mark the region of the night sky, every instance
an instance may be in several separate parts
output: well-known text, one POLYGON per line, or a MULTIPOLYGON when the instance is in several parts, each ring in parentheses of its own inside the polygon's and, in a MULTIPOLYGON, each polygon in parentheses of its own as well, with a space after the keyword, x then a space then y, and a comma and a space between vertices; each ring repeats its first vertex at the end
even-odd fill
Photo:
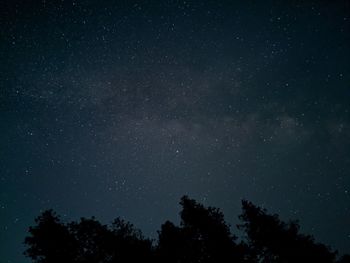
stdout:
POLYGON ((184 193, 204 204, 221 208, 231 226, 237 224, 241 198, 248 199, 272 212, 280 214, 283 220, 299 219, 303 232, 313 234, 317 240, 329 245, 343 253, 350 252, 350 1, 58 1, 26 1, 8 0, 0 4, 0 263, 27 263, 22 255, 27 228, 44 209, 53 208, 66 220, 95 216, 105 224, 120 216, 132 222, 148 236, 155 238, 160 225, 167 219, 178 222, 179 200, 184 193))

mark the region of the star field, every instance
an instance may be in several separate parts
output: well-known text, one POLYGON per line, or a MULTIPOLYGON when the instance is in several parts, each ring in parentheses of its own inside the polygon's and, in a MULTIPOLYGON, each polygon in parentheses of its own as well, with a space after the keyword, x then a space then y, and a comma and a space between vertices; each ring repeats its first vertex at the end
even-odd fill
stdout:
POLYGON ((244 198, 281 215, 282 219, 299 219, 303 231, 314 235, 316 239, 344 252, 350 252, 350 6, 348 1, 292 1, 278 3, 274 1, 160 1, 33 1, 6 1, 0 12, 1 37, 0 48, 0 241, 1 262, 25 262, 23 240, 28 227, 42 210, 52 208, 68 219, 94 215, 106 223, 120 215, 135 224, 147 235, 155 237, 161 223, 168 219, 176 221, 180 196, 186 194, 205 204, 222 208, 229 223, 235 226, 240 209, 240 200, 244 198))

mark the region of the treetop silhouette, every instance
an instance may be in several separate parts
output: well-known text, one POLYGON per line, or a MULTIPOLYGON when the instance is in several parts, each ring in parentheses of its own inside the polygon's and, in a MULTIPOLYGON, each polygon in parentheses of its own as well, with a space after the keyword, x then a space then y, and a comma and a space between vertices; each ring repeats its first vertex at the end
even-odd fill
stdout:
POLYGON ((242 201, 242 213, 239 217, 241 221, 237 228, 244 233, 244 239, 238 242, 236 236, 231 233, 229 225, 225 222, 223 213, 217 208, 204 206, 184 195, 180 202, 182 209, 180 213, 181 221, 179 227, 167 220, 158 232, 158 239, 155 243, 144 237, 141 232, 130 223, 119 218, 115 219, 111 225, 103 225, 93 217, 89 219, 83 218, 77 221, 67 223, 61 222, 60 217, 51 210, 44 211, 35 221, 36 225, 29 228, 29 235, 24 239, 27 246, 25 253, 34 263, 54 263, 58 262, 77 263, 149 262, 190 263, 198 262, 207 263, 243 262, 248 263, 288 263, 295 262, 344 263, 350 262, 350 255, 345 255, 337 261, 337 253, 326 246, 316 242, 312 236, 299 233, 299 225, 297 221, 282 222, 276 214, 272 215, 248 201, 242 201))

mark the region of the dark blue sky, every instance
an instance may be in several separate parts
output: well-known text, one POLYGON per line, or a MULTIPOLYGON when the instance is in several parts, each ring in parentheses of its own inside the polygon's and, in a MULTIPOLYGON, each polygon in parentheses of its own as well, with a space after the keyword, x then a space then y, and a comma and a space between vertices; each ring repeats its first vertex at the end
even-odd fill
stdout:
POLYGON ((240 212, 240 200, 244 198, 281 215, 282 219, 299 219, 303 231, 314 235, 316 239, 344 252, 350 252, 350 7, 349 1, 228 1, 25 1, 7 0, 0 9, 0 225, 0 263, 24 263, 22 243, 28 227, 43 209, 52 208, 68 220, 94 215, 105 223, 120 215, 143 230, 144 234, 156 237, 156 231, 166 219, 177 220, 179 198, 185 194, 205 204, 222 208, 228 222, 234 225, 240 212))

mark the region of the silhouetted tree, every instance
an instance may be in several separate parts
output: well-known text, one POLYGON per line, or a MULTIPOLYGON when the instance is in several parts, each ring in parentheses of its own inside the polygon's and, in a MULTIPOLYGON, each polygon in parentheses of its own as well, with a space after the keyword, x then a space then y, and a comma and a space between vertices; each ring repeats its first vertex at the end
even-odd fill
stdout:
POLYGON ((272 215, 267 214, 265 210, 258 207, 247 201, 243 201, 242 204, 243 212, 240 218, 244 223, 238 227, 244 230, 247 236, 248 245, 250 249, 251 257, 255 258, 256 262, 280 262, 284 263, 295 262, 309 262, 328 263, 335 262, 336 252, 332 252, 329 248, 322 244, 316 243, 315 242, 312 236, 300 234, 298 222, 292 221, 288 223, 282 222, 276 214, 272 215))
POLYGON ((111 243, 113 244, 113 248, 114 262, 152 262, 154 255, 153 251, 152 242, 150 239, 146 239, 142 234, 140 230, 134 228, 132 224, 121 219, 117 217, 112 224, 111 230, 113 234, 113 239, 111 243))
POLYGON ((67 226, 61 223, 60 219, 51 209, 42 213, 42 215, 35 219, 36 226, 29 228, 30 236, 25 238, 25 243, 28 247, 25 253, 28 257, 32 258, 33 261, 39 263, 50 263, 73 262, 79 246, 67 227, 67 226))
POLYGON ((186 237, 182 229, 176 226, 171 222, 167 221, 161 226, 161 230, 158 233, 158 240, 157 253, 158 261, 161 262, 165 261, 170 263, 181 262, 185 261, 188 248, 187 247, 186 237))
POLYGON ((103 225, 94 218, 89 219, 81 218, 79 222, 72 222, 68 224, 61 223, 59 217, 51 210, 43 212, 35 221, 38 225, 29 229, 30 236, 25 238, 25 244, 29 247, 24 253, 35 262, 40 263, 61 263, 65 262, 70 263, 98 263, 107 262, 111 263, 118 262, 139 262, 144 261, 148 262, 153 258, 152 242, 142 236, 141 232, 133 227, 133 225, 118 218, 112 223, 111 227, 103 225))
POLYGON ((350 263, 350 255, 346 254, 347 255, 343 255, 339 260, 339 261, 336 262, 339 263, 350 263))
POLYGON ((74 237, 78 245, 78 249, 76 254, 74 258, 76 262, 107 262, 111 259, 112 255, 112 249, 110 244, 110 240, 112 240, 112 233, 108 229, 106 225, 103 225, 94 218, 89 219, 81 218, 80 223, 73 222, 68 225, 68 228, 70 232, 74 237))
POLYGON ((234 241, 235 237, 231 235, 229 227, 224 220, 224 216, 219 209, 210 207, 207 208, 184 195, 181 201, 182 210, 180 214, 181 218, 181 224, 179 228, 170 222, 166 222, 159 233, 158 252, 163 262, 233 262, 241 259, 238 248, 234 241))
POLYGON ((113 221, 111 225, 103 225, 93 217, 89 219, 83 218, 76 222, 62 223, 59 217, 51 210, 45 211, 35 220, 36 226, 29 228, 29 236, 24 239, 28 248, 24 253, 36 263, 117 263, 132 262, 187 263, 236 263, 305 263, 350 263, 350 255, 345 255, 337 261, 335 252, 331 251, 327 246, 315 242, 312 236, 299 233, 299 225, 295 220, 287 223, 280 220, 277 214, 271 215, 264 210, 247 201, 242 202, 242 214, 239 216, 243 223, 237 226, 245 233, 245 240, 238 243, 236 237, 231 234, 229 225, 225 222, 223 213, 217 208, 203 206, 185 195, 180 202, 182 209, 180 213, 181 221, 179 227, 168 221, 161 226, 157 244, 153 246, 152 241, 146 238, 130 223, 118 218, 113 221))

